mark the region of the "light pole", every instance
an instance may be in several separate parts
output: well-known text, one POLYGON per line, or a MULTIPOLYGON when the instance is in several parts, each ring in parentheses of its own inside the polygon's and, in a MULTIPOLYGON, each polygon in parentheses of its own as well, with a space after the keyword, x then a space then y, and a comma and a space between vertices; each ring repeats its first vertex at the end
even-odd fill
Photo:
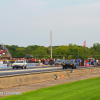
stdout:
POLYGON ((50 31, 50 35, 51 41, 51 60, 52 58, 52 31, 50 31))

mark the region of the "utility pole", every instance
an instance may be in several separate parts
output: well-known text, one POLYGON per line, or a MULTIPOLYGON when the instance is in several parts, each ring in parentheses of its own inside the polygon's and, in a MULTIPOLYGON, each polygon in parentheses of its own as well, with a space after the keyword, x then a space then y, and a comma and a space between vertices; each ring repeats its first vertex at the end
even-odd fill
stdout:
POLYGON ((50 35, 51 41, 51 60, 52 58, 52 31, 50 31, 50 35))

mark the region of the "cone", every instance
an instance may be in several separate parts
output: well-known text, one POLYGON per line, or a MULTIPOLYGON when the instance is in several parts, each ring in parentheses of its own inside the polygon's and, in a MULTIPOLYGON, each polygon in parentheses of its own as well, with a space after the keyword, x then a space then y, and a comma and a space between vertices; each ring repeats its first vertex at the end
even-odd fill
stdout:
POLYGON ((60 64, 59 67, 60 69, 60 64))
POLYGON ((64 79, 64 75, 63 74, 61 78, 64 79))

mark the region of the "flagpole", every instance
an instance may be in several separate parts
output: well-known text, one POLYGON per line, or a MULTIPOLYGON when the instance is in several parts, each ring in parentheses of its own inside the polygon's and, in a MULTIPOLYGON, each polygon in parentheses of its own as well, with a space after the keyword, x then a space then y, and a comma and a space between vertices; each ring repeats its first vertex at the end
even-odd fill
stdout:
POLYGON ((84 62, 85 60, 85 52, 86 40, 84 42, 84 62))
POLYGON ((85 59, 85 45, 84 47, 84 61, 85 59))
POLYGON ((86 46, 86 39, 85 42, 85 46, 84 49, 86 46))

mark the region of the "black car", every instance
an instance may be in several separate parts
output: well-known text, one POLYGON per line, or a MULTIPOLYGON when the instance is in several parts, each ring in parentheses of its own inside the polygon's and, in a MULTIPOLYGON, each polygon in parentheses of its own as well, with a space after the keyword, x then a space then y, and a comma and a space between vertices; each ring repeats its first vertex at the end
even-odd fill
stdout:
POLYGON ((72 60, 66 60, 63 64, 63 69, 67 69, 67 67, 72 67, 72 69, 76 69, 76 63, 72 60))

